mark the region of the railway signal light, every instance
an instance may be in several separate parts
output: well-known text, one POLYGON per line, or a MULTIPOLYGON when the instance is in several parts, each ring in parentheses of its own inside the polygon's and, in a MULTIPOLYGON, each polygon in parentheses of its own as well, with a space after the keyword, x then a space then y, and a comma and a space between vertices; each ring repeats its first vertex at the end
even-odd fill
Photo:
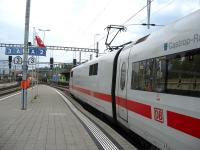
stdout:
POLYGON ((52 71, 53 67, 53 57, 51 57, 50 60, 50 68, 52 71))
POLYGON ((13 56, 9 56, 8 58, 9 64, 9 69, 11 69, 12 57, 13 56))
POLYGON ((77 62, 76 59, 73 59, 73 66, 76 66, 77 62))

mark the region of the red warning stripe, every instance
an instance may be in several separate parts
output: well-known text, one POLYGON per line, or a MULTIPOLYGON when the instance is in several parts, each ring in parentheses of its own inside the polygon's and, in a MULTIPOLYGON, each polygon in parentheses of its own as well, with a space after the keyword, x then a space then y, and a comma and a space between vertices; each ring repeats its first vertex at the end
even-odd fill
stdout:
POLYGON ((86 89, 75 86, 72 86, 72 88, 76 90, 86 94, 97 98, 104 101, 108 102, 112 102, 112 98, 111 95, 102 93, 96 92, 86 89))
POLYGON ((176 129, 185 133, 191 135, 195 137, 200 138, 200 120, 199 118, 195 118, 190 116, 188 116, 181 114, 175 112, 167 111, 167 125, 172 128, 176 129))
POLYGON ((141 103, 131 100, 127 100, 123 98, 119 97, 117 97, 117 101, 116 101, 118 105, 122 106, 122 107, 126 108, 131 111, 143 116, 148 118, 151 119, 152 119, 152 117, 151 106, 146 104, 141 103))
MULTIPOLYGON (((129 110, 141 115, 150 119, 152 118, 151 107, 150 105, 144 104, 131 100, 127 100, 123 98, 119 97, 117 97, 116 102, 119 105, 123 107, 128 109, 129 110)), ((97 98, 104 101, 112 103, 112 99, 111 95, 106 94, 92 91, 87 89, 81 88, 77 86, 72 86, 72 88, 76 90, 86 94, 97 98)))

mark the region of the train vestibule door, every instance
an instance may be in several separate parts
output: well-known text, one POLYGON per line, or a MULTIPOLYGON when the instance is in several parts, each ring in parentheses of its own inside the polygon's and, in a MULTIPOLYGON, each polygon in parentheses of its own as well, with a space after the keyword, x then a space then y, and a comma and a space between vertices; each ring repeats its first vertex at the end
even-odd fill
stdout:
POLYGON ((128 66, 127 62, 123 61, 120 60, 119 67, 120 67, 118 73, 119 76, 118 81, 117 100, 116 98, 118 106, 118 113, 119 117, 126 121, 128 121, 128 117, 127 104, 127 80, 128 66))

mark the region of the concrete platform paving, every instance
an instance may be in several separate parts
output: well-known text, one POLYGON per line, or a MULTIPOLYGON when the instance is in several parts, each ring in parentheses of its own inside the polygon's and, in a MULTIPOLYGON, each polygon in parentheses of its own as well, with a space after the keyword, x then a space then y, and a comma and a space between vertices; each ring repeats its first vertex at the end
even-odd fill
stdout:
MULTIPOLYGON (((94 139, 94 135, 87 129, 82 120, 78 118, 76 113, 72 113, 72 109, 63 99, 53 88, 43 85, 39 86, 39 94, 38 98, 31 101, 31 99, 33 96, 29 90, 28 94, 28 106, 27 110, 21 110, 20 94, 11 97, 5 98, 0 98, 0 150, 88 150, 105 149, 94 139)), ((135 149, 130 145, 124 148, 120 147, 116 149, 135 149)), ((115 149, 107 147, 107 149, 115 149)), ((34 92, 37 89, 33 89, 34 92)))

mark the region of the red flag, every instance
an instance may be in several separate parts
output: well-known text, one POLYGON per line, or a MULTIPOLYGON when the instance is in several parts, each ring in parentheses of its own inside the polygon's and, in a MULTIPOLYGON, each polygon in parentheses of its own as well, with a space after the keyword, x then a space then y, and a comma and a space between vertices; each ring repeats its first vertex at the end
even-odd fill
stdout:
POLYGON ((35 36, 35 39, 39 48, 45 48, 46 47, 43 42, 39 36, 35 36))

